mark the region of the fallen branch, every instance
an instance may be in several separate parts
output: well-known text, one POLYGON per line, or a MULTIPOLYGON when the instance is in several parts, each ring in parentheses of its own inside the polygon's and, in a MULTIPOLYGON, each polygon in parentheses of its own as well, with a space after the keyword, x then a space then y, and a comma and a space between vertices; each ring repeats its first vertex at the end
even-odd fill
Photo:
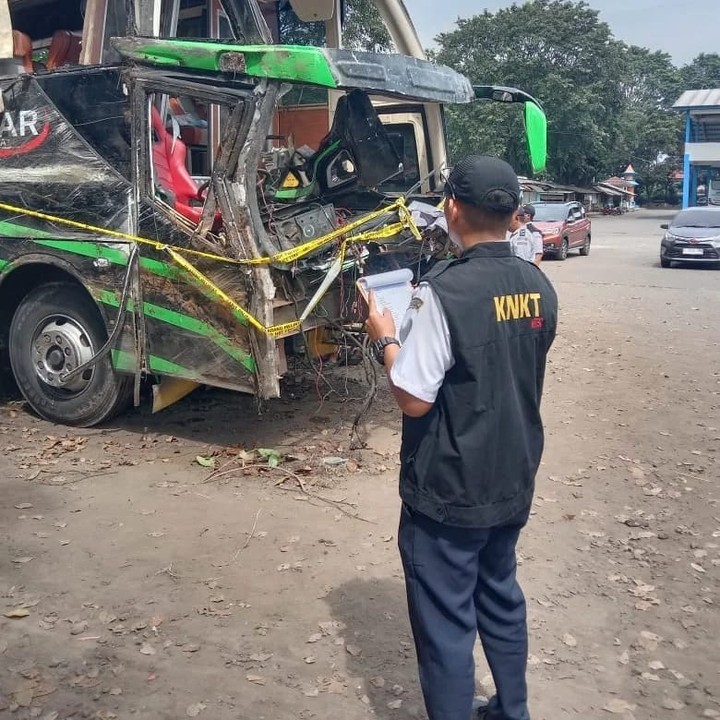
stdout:
POLYGON ((167 567, 160 570, 155 573, 156 576, 163 574, 166 574, 174 580, 179 580, 178 576, 172 571, 173 563, 170 563, 167 567))
POLYGON ((104 476, 117 475, 118 473, 114 471, 107 471, 109 472, 97 473, 91 473, 83 474, 78 477, 65 479, 61 482, 53 480, 40 480, 40 484, 47 486, 55 486, 59 487, 76 484, 86 480, 99 478, 104 476))
POLYGON ((97 472, 90 470, 82 470, 71 468, 64 469, 59 471, 54 467, 50 469, 41 469, 37 470, 30 476, 26 478, 15 476, 19 479, 30 481, 39 480, 40 484, 60 487, 63 485, 74 484, 84 480, 118 474, 117 471, 109 470, 101 470, 97 472), (61 477, 66 474, 73 474, 80 476, 73 479, 62 480, 62 482, 56 482, 52 480, 46 480, 39 477, 43 474, 49 474, 61 477))
POLYGON ((296 473, 286 468, 264 464, 246 464, 225 470, 213 472, 203 483, 212 482, 237 472, 255 468, 267 471, 276 471, 282 473, 286 476, 274 484, 275 488, 288 492, 297 492, 298 490, 309 497, 332 506, 350 518, 373 524, 373 522, 345 508, 355 508, 355 504, 342 500, 335 500, 310 491, 302 478, 296 473), (283 487, 288 478, 297 482, 298 488, 283 487))
POLYGON ((689 473, 676 473, 681 477, 687 479, 694 480, 692 481, 709 482, 711 478, 706 478, 689 473))
MULTIPOLYGON (((203 483, 208 483, 213 481, 216 477, 227 473, 225 469, 237 462, 238 458, 235 457, 230 459, 219 467, 213 470, 213 471, 203 483)), ((230 469, 232 470, 238 469, 234 467, 230 469)))
POLYGON ((251 541, 254 536, 256 530, 259 517, 263 509, 258 509, 255 518, 252 528, 243 546, 237 550, 232 561, 236 561, 240 553, 248 547, 251 541))
MULTIPOLYGON (((361 516, 355 512, 351 512, 345 508, 349 507, 354 508, 355 504, 342 500, 337 500, 309 491, 300 477, 290 471, 283 468, 276 467, 271 469, 285 471, 289 476, 297 481, 300 491, 309 497, 332 506, 348 517, 371 524, 376 524, 371 521, 361 516)), ((297 492, 297 488, 290 488, 283 486, 287 478, 275 483, 275 487, 286 492, 297 492)))
MULTIPOLYGON (((370 524, 375 524, 374 522, 363 517, 346 509, 343 505, 352 505, 331 499, 308 491, 304 491, 304 494, 311 498, 333 506, 342 513, 348 517, 357 520, 370 524)), ((276 485, 277 488, 286 492, 297 492, 297 488, 289 488, 282 485, 276 485)))
POLYGON ((256 468, 266 468, 271 467, 264 463, 259 463, 245 464, 245 460, 241 460, 241 464, 237 464, 237 458, 236 458, 229 461, 219 468, 213 471, 203 482, 204 484, 216 481, 223 477, 234 474, 236 472, 256 468), (226 468, 235 462, 234 466, 227 469, 226 468))
POLYGON ((300 488, 304 493, 308 493, 306 485, 302 478, 296 473, 285 468, 277 466, 272 468, 273 469, 285 473, 286 477, 281 480, 276 482, 275 485, 277 487, 282 485, 287 479, 289 477, 297 482, 300 488))

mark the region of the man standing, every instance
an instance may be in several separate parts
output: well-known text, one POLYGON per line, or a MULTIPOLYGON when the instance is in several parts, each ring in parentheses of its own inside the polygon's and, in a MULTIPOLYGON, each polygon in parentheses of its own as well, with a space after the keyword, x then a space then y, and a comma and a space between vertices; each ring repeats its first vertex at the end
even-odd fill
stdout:
POLYGON ((525 227, 530 234, 532 239, 532 245, 534 256, 534 261, 537 266, 540 266, 544 253, 544 247, 543 236, 541 232, 533 223, 536 211, 533 205, 525 205, 523 208, 525 227))
POLYGON ((544 249, 542 235, 530 222, 535 212, 532 206, 519 207, 513 217, 509 229, 510 234, 509 240, 513 254, 527 261, 532 262, 539 266, 542 261, 544 249))
POLYGON ((517 178, 509 164, 494 158, 472 155, 455 166, 447 182, 445 211, 449 234, 464 250, 457 259, 440 262, 421 280, 398 337, 390 313, 380 313, 372 295, 367 326, 377 360, 385 365, 393 395, 403 413, 400 488, 403 503, 398 542, 405 572, 409 612, 418 658, 420 678, 429 720, 470 720, 475 689, 473 647, 479 634, 498 692, 475 716, 487 720, 528 720, 526 674, 528 645, 525 600, 516 578, 516 542, 529 516, 544 440, 540 406, 547 354, 556 333, 557 297, 547 278, 535 267, 514 257, 505 236, 521 195, 517 178))

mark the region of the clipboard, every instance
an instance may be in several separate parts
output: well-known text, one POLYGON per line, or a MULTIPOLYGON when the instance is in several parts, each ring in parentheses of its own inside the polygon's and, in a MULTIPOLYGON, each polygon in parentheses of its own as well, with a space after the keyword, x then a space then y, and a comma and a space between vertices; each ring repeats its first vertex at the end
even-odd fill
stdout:
POLYGON ((412 285, 413 275, 412 271, 408 269, 402 269, 363 277, 358 280, 356 286, 363 297, 368 303, 370 291, 374 293, 378 307, 383 311, 389 311, 393 318, 395 324, 396 332, 399 333, 404 317, 410 306, 414 289, 412 285))

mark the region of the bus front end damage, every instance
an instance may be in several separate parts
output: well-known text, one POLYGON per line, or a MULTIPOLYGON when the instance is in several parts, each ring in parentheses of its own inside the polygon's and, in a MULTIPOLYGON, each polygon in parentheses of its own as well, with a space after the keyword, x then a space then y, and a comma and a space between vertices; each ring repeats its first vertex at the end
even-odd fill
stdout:
MULTIPOLYGON (((62 305, 72 282, 83 289, 107 330, 89 341, 92 352, 79 353, 83 368, 63 366, 54 375, 54 388, 37 372, 38 328, 27 327, 15 335, 10 321, 5 336, 17 380, 36 411, 55 421, 96 425, 122 404, 110 398, 83 414, 78 397, 96 392, 101 367, 119 376, 134 376, 135 400, 142 377, 160 378, 155 406, 162 407, 198 383, 255 393, 260 399, 278 397, 289 351, 316 352, 337 331, 359 320, 354 281, 362 274, 397 267, 419 268, 446 244, 441 232, 423 230, 414 201, 431 208, 440 202, 440 170, 424 148, 423 108, 429 104, 472 102, 474 95, 469 82, 456 72, 415 58, 296 46, 246 46, 216 42, 123 38, 112 41, 123 59, 122 66, 78 67, 2 80, 5 113, 33 112, 46 137, 38 144, 0 156, 0 261, 0 294, 20 268, 51 267, 57 293, 47 300, 82 331, 84 321, 62 305), (332 122, 313 137, 313 104, 302 103, 302 96, 319 98, 317 105, 327 114, 327 93, 334 93, 332 122), (69 172, 81 162, 86 173, 69 172)), ((15 315, 27 299, 13 296, 15 315)))

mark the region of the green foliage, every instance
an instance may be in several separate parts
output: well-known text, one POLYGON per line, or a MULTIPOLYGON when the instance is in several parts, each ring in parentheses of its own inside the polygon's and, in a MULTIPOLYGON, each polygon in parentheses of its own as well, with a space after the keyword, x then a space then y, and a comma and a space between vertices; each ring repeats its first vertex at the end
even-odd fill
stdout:
POLYGON ((692 62, 681 69, 681 74, 683 89, 687 90, 700 89, 713 89, 720 88, 720 54, 714 53, 707 54, 702 52, 692 62))
MULTIPOLYGON (((344 17, 343 44, 349 48, 374 52, 391 52, 393 47, 389 33, 372 0, 346 0, 344 17)), ((280 9, 279 16, 280 39, 283 44, 291 44, 319 46, 326 45, 326 30, 324 22, 301 22, 289 3, 280 9)))
POLYGON ((299 45, 305 45, 317 47, 325 46, 326 39, 326 30, 324 22, 304 22, 299 19, 289 2, 280 7, 278 14, 279 36, 280 44, 299 45))
POLYGON ((345 19, 343 34, 343 44, 349 48, 374 52, 393 52, 393 44, 388 31, 375 5, 372 0, 346 0, 345 19))
MULTIPOLYGON (((648 176, 648 192, 667 191, 667 176, 676 165, 682 149, 682 118, 670 108, 684 88, 713 81, 713 87, 720 87, 720 55, 702 55, 680 71, 674 67, 669 55, 616 41, 609 27, 587 3, 568 0, 531 0, 523 4, 459 20, 454 31, 439 35, 435 59, 466 74, 476 84, 512 85, 528 91, 542 102, 548 116, 549 148, 548 175, 556 180, 582 185, 620 173, 632 161, 641 179, 648 176)), ((452 161, 469 152, 485 152, 505 157, 522 175, 529 172, 520 112, 514 113, 514 108, 479 104, 448 109, 449 147, 452 161)))
POLYGON ((277 450, 273 449, 267 449, 261 448, 256 451, 258 455, 262 458, 267 460, 268 465, 271 467, 278 467, 280 463, 282 455, 277 450))
MULTIPOLYGON (((619 98, 613 82, 619 68, 619 57, 609 27, 598 20, 598 13, 585 4, 561 0, 537 0, 491 13, 487 11, 470 19, 459 21, 457 30, 439 35, 438 60, 463 72, 475 82, 517 86, 529 92, 542 101, 549 119, 549 173, 560 181, 589 182, 602 168, 604 150, 609 139, 608 126, 602 121, 619 106, 619 98)), ((519 122, 513 119, 497 128, 498 123, 488 122, 476 130, 476 137, 458 142, 453 139, 452 148, 474 146, 481 151, 504 148, 503 155, 521 171, 527 169, 526 150, 523 145, 519 122)), ((457 108, 451 126, 472 124, 476 109, 457 108)), ((488 108, 479 111, 489 117, 497 114, 498 110, 488 108)), ((499 108, 507 118, 508 108, 499 108)))

